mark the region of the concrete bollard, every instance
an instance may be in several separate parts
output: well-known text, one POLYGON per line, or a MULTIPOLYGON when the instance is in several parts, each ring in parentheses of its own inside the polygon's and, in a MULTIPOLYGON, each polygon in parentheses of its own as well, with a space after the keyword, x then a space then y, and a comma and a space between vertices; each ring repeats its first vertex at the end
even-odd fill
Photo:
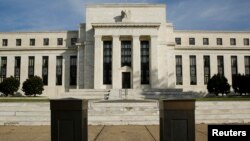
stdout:
POLYGON ((195 141, 195 100, 160 100, 160 128, 160 141, 195 141))
POLYGON ((51 141, 87 141, 88 139, 88 119, 87 121, 88 113, 87 115, 88 107, 88 101, 86 100, 77 99, 69 98, 65 98, 67 99, 50 100, 51 118, 51 141))

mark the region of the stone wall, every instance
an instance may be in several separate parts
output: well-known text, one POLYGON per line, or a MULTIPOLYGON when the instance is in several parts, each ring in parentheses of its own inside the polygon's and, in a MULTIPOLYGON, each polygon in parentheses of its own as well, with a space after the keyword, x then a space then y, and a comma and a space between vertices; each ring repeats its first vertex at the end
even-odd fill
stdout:
MULTIPOLYGON (((159 124, 159 109, 158 102, 151 101, 145 102, 140 101, 138 102, 126 102, 128 103, 120 102, 89 102, 88 119, 90 125, 103 125, 101 124, 110 125, 154 125, 159 124)), ((226 123, 250 123, 250 101, 217 101, 209 102, 198 101, 196 104, 196 109, 195 113, 196 119, 196 124, 204 123, 208 124, 213 123, 219 124, 226 123)), ((0 105, 0 125, 50 125, 50 112, 49 103, 40 102, 32 103, 34 102, 22 103, 8 103, 2 102, 0 105)))

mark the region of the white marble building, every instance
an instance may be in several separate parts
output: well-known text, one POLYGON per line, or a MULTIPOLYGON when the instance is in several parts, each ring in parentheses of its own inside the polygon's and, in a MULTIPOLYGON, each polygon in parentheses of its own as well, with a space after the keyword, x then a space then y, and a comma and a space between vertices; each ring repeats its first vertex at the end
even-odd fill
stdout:
POLYGON ((250 74, 250 47, 249 42, 250 36, 250 32, 210 31, 182 31, 174 29, 174 25, 169 22, 166 18, 166 5, 162 4, 96 4, 86 6, 86 23, 80 24, 79 30, 75 31, 51 32, 0 32, 0 62, 1 66, 0 81, 5 78, 10 76, 14 76, 22 82, 29 77, 36 75, 40 76, 44 79, 45 88, 44 95, 53 96, 58 96, 72 89, 109 89, 116 90, 124 88, 131 89, 166 89, 179 88, 185 91, 206 92, 206 82, 213 74, 222 73, 228 78, 230 85, 232 81, 232 75, 236 73, 250 74))

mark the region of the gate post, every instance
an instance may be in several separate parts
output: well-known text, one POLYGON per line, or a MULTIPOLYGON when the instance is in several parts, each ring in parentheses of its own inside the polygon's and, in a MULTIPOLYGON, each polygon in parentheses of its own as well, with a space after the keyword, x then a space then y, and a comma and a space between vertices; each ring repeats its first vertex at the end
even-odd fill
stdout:
POLYGON ((67 99, 50 100, 51 118, 51 141, 87 141, 88 139, 88 122, 87 118, 88 114, 87 115, 88 107, 88 101, 86 100, 77 99, 69 98, 65 98, 67 99))
POLYGON ((160 141, 195 141, 195 100, 161 100, 159 101, 160 113, 160 141))

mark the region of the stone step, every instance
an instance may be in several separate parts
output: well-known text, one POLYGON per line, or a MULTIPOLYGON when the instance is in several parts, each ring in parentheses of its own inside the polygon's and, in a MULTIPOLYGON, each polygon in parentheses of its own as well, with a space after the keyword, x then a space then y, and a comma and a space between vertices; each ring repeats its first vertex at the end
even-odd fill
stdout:
POLYGON ((110 92, 110 90, 108 89, 69 89, 69 92, 110 92))
POLYGON ((183 92, 183 89, 144 89, 143 92, 183 92))

